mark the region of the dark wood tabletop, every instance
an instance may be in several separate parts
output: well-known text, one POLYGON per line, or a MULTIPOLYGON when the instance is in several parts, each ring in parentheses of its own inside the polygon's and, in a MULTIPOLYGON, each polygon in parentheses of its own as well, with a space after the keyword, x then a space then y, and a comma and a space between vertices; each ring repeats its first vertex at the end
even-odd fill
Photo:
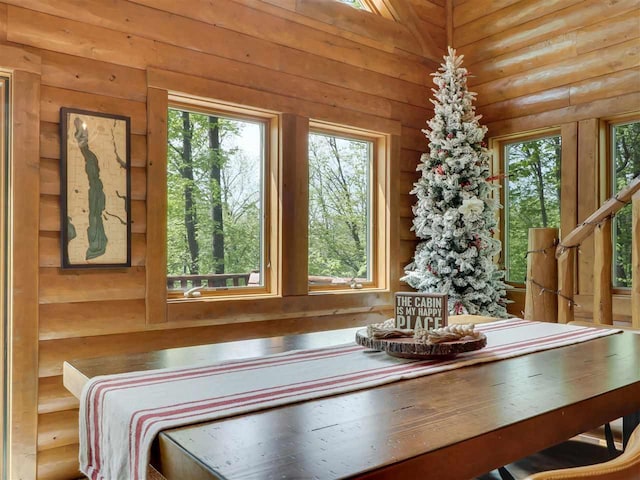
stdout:
MULTIPOLYGON (((361 478, 464 480, 479 475, 614 419, 640 410, 640 336, 626 332, 574 345, 398 382, 375 388, 338 395, 162 432, 154 449, 153 462, 168 479, 308 479, 361 478)), ((166 350, 152 353, 65 363, 65 383, 75 394, 87 379, 99 374, 188 365, 205 359, 216 361, 264 355, 290 350, 344 343, 354 338, 355 329, 166 350)))

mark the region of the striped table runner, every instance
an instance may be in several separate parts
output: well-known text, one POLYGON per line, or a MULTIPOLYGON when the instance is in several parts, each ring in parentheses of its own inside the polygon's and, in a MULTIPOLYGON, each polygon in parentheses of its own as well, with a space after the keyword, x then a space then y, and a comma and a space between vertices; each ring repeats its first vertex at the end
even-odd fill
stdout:
POLYGON ((352 344, 292 352, 264 357, 215 364, 96 377, 90 380, 83 389, 80 404, 80 469, 91 480, 145 480, 151 445, 156 435, 162 430, 310 399, 362 389, 484 362, 488 362, 581 342, 616 333, 616 330, 602 329, 508 319, 476 326, 487 336, 487 348, 446 360, 416 360, 393 358, 381 352, 365 352, 363 347, 352 344))

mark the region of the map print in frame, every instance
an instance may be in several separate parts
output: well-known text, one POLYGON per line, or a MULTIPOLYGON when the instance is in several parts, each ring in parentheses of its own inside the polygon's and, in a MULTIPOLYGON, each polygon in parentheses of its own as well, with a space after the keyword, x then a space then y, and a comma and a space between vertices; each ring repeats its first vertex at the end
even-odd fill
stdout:
POLYGON ((130 117, 91 112, 68 108, 61 108, 61 226, 62 268, 110 267, 127 267, 131 265, 130 178, 130 117))

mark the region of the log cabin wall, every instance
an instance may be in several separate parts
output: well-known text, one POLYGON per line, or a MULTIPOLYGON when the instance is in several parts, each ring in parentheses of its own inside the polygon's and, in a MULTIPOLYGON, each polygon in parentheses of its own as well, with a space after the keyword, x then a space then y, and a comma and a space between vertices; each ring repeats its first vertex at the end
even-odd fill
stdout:
MULTIPOLYGON (((245 338, 344 327, 384 318, 382 311, 391 307, 388 296, 377 302, 372 314, 362 309, 337 308, 333 311, 314 312, 302 299, 285 313, 269 312, 268 320, 225 327, 211 321, 151 323, 146 321, 145 263, 149 252, 165 248, 147 233, 146 224, 153 184, 148 185, 146 167, 155 145, 147 143, 148 104, 149 78, 167 75, 184 80, 187 92, 191 83, 217 88, 209 96, 225 101, 219 92, 246 92, 248 98, 269 99, 273 109, 346 124, 396 125, 397 144, 391 161, 401 186, 391 200, 402 217, 399 252, 394 255, 397 271, 411 260, 415 240, 410 230, 410 191, 420 153, 427 148, 421 130, 430 114, 430 72, 435 69, 446 46, 445 0, 415 1, 402 10, 406 23, 357 10, 330 0, 192 0, 188 8, 173 0, 120 0, 87 2, 78 0, 14 0, 0 4, 0 68, 37 62, 37 75, 29 73, 34 87, 27 99, 39 98, 39 107, 24 108, 39 126, 39 133, 13 152, 39 148, 39 168, 25 164, 22 172, 32 179, 13 186, 25 198, 20 224, 39 232, 37 248, 15 244, 21 255, 24 289, 38 294, 19 297, 14 305, 22 314, 20 325, 14 325, 14 360, 12 368, 16 403, 10 455, 13 479, 65 479, 77 477, 77 401, 63 388, 61 373, 64 359, 137 352, 245 338), (132 268, 66 272, 60 269, 60 154, 59 111, 62 106, 131 116, 132 213, 132 268), (28 210, 39 204, 39 214, 28 210)), ((16 81, 16 93, 26 86, 16 81)))
MULTIPOLYGON (((562 199, 561 232, 568 233, 598 207, 607 194, 602 189, 601 168, 602 148, 600 120, 640 110, 640 6, 637 0, 453 0, 453 44, 465 57, 465 65, 473 76, 469 82, 471 90, 478 92, 477 107, 489 129, 489 137, 497 137, 555 127, 562 132, 562 199)), ((593 291, 593 241, 590 237, 580 248, 578 268, 576 317, 591 319, 593 291)), ((629 320, 630 296, 622 294, 614 297, 614 319, 629 320)), ((524 310, 524 294, 520 291, 510 294, 516 302, 509 307, 514 314, 524 310)))

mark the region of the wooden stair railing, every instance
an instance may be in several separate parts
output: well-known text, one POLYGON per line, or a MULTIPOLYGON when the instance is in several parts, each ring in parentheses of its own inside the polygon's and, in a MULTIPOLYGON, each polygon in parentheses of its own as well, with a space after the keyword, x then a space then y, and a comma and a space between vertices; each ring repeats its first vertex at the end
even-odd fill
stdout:
POLYGON ((640 328, 640 177, 639 175, 614 197, 609 199, 597 210, 571 232, 562 239, 556 250, 556 257, 558 261, 558 322, 567 323, 574 320, 574 275, 576 258, 575 250, 590 234, 594 233, 594 273, 593 322, 599 324, 613 325, 612 300, 612 272, 613 250, 611 230, 611 222, 613 215, 631 201, 633 205, 632 236, 632 279, 631 298, 632 302, 631 313, 633 328, 640 328))

